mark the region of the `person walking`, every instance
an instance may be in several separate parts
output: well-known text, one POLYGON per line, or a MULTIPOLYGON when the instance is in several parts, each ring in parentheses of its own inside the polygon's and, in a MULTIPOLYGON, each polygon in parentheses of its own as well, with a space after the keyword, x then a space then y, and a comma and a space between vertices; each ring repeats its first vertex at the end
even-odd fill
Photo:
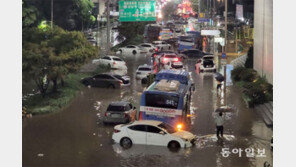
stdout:
POLYGON ((222 86, 222 82, 217 80, 217 93, 218 93, 220 89, 221 92, 222 86))
POLYGON ((217 134, 217 138, 220 138, 219 134, 221 134, 222 139, 223 137, 223 128, 224 120, 225 120, 224 116, 222 112, 218 112, 220 113, 217 115, 216 114, 215 120, 217 133, 215 134, 217 134))

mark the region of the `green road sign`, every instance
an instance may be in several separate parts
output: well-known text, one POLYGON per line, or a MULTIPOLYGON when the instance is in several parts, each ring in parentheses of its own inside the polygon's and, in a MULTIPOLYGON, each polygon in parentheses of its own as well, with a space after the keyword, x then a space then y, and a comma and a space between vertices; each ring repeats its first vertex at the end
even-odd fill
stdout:
POLYGON ((156 21, 155 2, 155 0, 137 0, 131 1, 133 0, 130 0, 126 1, 119 1, 119 21, 122 22, 126 22, 145 21, 156 21))

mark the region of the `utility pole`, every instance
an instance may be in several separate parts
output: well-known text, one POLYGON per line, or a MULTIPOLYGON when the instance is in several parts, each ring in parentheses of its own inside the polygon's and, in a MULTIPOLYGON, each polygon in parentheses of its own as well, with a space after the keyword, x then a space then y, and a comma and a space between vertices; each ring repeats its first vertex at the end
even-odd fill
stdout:
POLYGON ((227 52, 227 46, 226 48, 227 44, 227 25, 228 21, 227 20, 228 6, 228 0, 225 0, 225 41, 224 48, 224 52, 227 52))
POLYGON ((99 26, 99 17, 98 19, 99 11, 99 3, 97 3, 97 17, 96 15, 97 21, 97 26, 96 39, 96 46, 98 46, 98 40, 99 26))
POLYGON ((223 88, 224 96, 224 105, 226 106, 227 105, 226 100, 227 96, 226 95, 226 79, 227 81, 226 71, 227 67, 225 63, 224 70, 224 90, 223 88))
POLYGON ((107 49, 106 47, 107 50, 108 55, 110 52, 110 0, 107 0, 107 49))
POLYGON ((53 0, 51 0, 51 28, 53 28, 53 0))

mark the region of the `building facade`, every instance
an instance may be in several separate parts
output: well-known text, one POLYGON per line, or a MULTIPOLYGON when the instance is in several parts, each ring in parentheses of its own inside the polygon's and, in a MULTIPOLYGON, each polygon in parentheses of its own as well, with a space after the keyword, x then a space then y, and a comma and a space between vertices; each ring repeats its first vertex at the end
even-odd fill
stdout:
POLYGON ((268 82, 272 84, 273 84, 273 0, 255 0, 254 9, 254 68, 261 76, 265 76, 268 82))

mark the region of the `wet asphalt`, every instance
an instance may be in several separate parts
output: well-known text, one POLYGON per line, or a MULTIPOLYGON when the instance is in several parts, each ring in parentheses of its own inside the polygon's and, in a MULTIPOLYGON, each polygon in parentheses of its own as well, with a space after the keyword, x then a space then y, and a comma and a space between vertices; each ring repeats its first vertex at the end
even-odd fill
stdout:
POLYGON ((141 85, 140 81, 135 79, 135 72, 137 67, 142 64, 150 64, 150 55, 139 54, 137 55, 121 55, 128 65, 128 69, 127 73, 131 78, 131 85, 123 89, 85 88, 79 92, 76 98, 66 107, 62 111, 46 115, 36 116, 32 118, 23 120, 23 142, 23 155, 23 166, 31 167, 35 166, 40 167, 46 166, 51 167, 57 166, 64 167, 70 167, 80 166, 84 167, 103 166, 143 167, 150 166, 163 166, 210 167, 261 167, 266 160, 272 165, 272 154, 269 143, 272 134, 272 130, 267 128, 253 109, 248 109, 241 97, 241 90, 234 86, 228 86, 226 95, 227 99, 227 104, 233 107, 234 111, 226 114, 226 121, 224 127, 224 140, 218 140, 215 136, 215 125, 213 115, 214 110, 221 105, 221 99, 223 103, 223 93, 217 93, 215 80, 213 73, 196 73, 194 67, 196 60, 188 60, 186 64, 189 72, 192 72, 192 77, 195 83, 195 92, 193 93, 191 105, 191 120, 190 131, 199 137, 196 145, 190 148, 181 149, 177 152, 171 152, 167 147, 153 146, 133 145, 132 148, 126 150, 121 148, 118 144, 114 144, 111 139, 114 125, 103 125, 101 119, 109 103, 113 101, 130 101, 139 109, 140 96, 144 89, 141 85), (229 148, 230 151, 235 148, 239 148, 243 150, 250 148, 255 148, 255 157, 247 157, 244 150, 241 155, 232 153, 227 157, 223 157, 221 153, 222 148, 229 148), (257 149, 265 149, 265 157, 256 157, 257 149))

